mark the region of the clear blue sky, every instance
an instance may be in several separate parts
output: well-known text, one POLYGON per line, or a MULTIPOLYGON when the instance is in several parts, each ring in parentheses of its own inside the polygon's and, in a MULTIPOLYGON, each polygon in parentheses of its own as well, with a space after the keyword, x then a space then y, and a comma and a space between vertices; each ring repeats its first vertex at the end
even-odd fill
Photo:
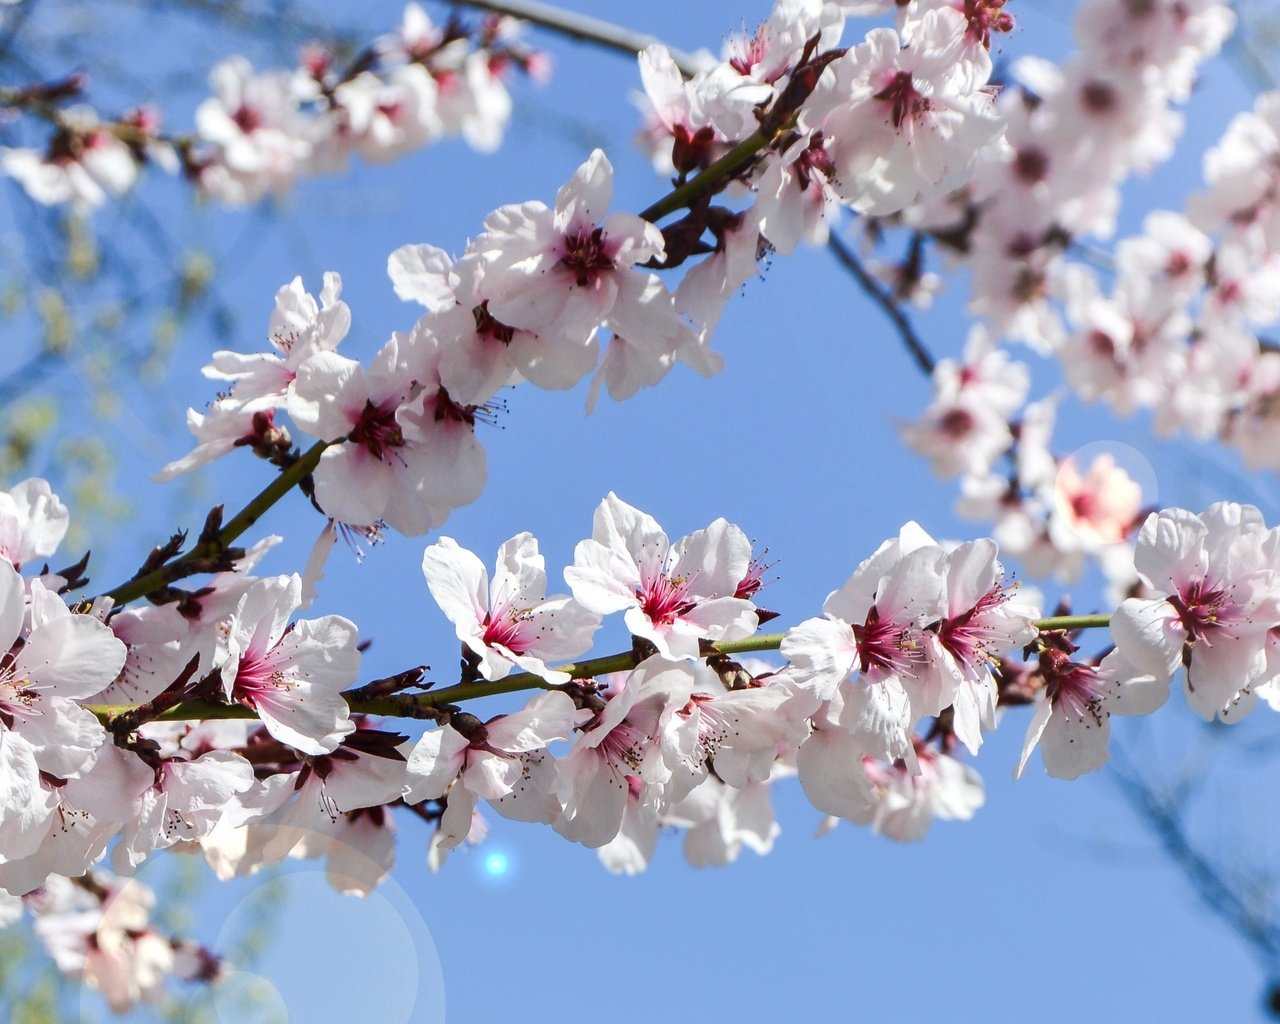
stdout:
MULTIPOLYGON (((304 865, 274 946, 261 965, 298 1021, 437 1021, 441 976, 450 1024, 644 1018, 675 1022, 1197 1020, 1255 1020, 1264 978, 1241 942, 1204 910, 1103 775, 1062 784, 1033 767, 1016 786, 1011 780, 1027 717, 1011 712, 976 763, 987 783, 987 804, 970 823, 938 825, 923 843, 904 847, 847 824, 815 840, 818 818, 793 783, 776 787, 782 834, 772 855, 717 870, 686 867, 676 837, 665 837, 647 875, 618 879, 548 830, 494 820, 489 845, 456 854, 440 875, 425 870, 426 828, 405 818, 393 884, 366 903, 329 895, 304 865), (484 858, 496 849, 509 860, 502 880, 487 875, 484 858)), ((609 489, 656 516, 674 538, 723 514, 780 560, 763 601, 790 624, 813 614, 863 557, 911 517, 939 536, 964 539, 985 530, 951 515, 952 492, 900 443, 892 423, 917 415, 930 393, 888 326, 822 250, 773 261, 728 310, 715 338, 728 366, 710 381, 683 371, 621 406, 606 400, 585 420, 582 389, 568 395, 516 389, 499 429, 484 430, 491 480, 481 501, 456 513, 443 530, 490 561, 497 543, 526 528, 539 536, 550 566, 564 565, 609 489)), ((300 272, 314 292, 324 270, 339 270, 356 323, 343 350, 367 359, 392 330, 412 325, 418 308, 397 301, 383 270, 389 251, 415 241, 460 250, 495 205, 553 194, 594 145, 604 146, 617 169, 616 208, 637 211, 664 190, 630 140, 638 120, 626 96, 639 85, 633 61, 537 34, 557 63, 548 87, 516 83, 516 118, 500 152, 484 157, 452 142, 389 165, 303 183, 276 221, 212 209, 193 215, 179 189, 148 181, 157 207, 216 254, 235 249, 219 280, 249 351, 262 337, 275 288, 300 272)), ((155 487, 144 476, 185 449, 181 413, 212 394, 199 372, 211 341, 185 337, 170 389, 119 422, 124 479, 136 481, 140 517, 95 551, 99 581, 127 574, 142 553, 202 501, 236 505, 263 485, 266 469, 248 456, 228 459, 191 486, 155 487)), ((338 549, 317 610, 349 614, 375 642, 365 661, 369 678, 425 660, 446 672, 457 656, 451 628, 430 601, 419 571, 423 541, 393 538, 359 566, 338 549)), ((1233 459, 1211 446, 1150 443, 1143 424, 1119 423, 1068 399, 1056 447, 1114 440, 1139 447, 1153 463, 1161 505, 1274 495, 1274 482, 1242 480, 1233 459)), ((662 35, 683 48, 717 47, 726 32, 767 14, 767 4, 575 1, 570 6, 662 35)), ((1175 205, 1198 174, 1198 154, 1250 97, 1231 66, 1215 63, 1196 96, 1177 164, 1132 193, 1138 203, 1175 205)), ((1022 26, 1004 54, 1062 55, 1074 4, 1012 2, 1022 26)), ((211 942, 252 915, 254 881, 209 890, 198 905, 197 935, 211 942)), ((263 571, 295 570, 321 524, 299 498, 262 523, 290 540, 263 571)), ((957 353, 966 335, 962 288, 954 286, 918 324, 939 354, 957 353)), ((1244 791, 1218 813, 1225 836, 1262 841, 1260 820, 1275 804, 1244 791)), ((1175 696, 1155 727, 1172 761, 1191 738, 1190 713, 1175 696)), ((373 37, 399 20, 398 3, 360 4, 359 21, 373 37)), ((1227 739, 1259 739, 1274 722, 1253 721, 1227 739)), ((174 97, 172 124, 182 125, 197 97, 174 97)), ((191 61, 228 53, 206 36, 191 61)), ((263 40, 256 62, 291 60, 263 40)), ((1084 586, 1073 594, 1081 611, 1100 599, 1084 586)), ((352 7, 330 5, 346 26, 358 24, 352 7)), ((1051 367, 1036 367, 1039 388, 1055 383, 1051 367)), ((1251 792, 1275 785, 1270 771, 1251 792)), ((89 1020, 102 1005, 87 997, 89 1020)))

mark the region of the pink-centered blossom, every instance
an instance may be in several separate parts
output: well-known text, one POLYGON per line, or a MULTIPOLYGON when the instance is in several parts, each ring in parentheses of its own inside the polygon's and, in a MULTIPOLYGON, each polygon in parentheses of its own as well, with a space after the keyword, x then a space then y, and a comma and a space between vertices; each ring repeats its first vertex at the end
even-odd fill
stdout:
POLYGON ((601 618, 565 595, 546 596, 545 561, 532 534, 522 533, 500 545, 492 579, 479 558, 446 536, 425 550, 422 566, 430 593, 455 626, 458 637, 479 660, 478 670, 485 679, 501 679, 516 667, 555 683, 569 682, 569 674, 547 668, 547 662, 573 659, 588 650, 601 618))
POLYGON ((975 754, 982 743, 982 732, 995 728, 996 690, 991 670, 1001 656, 1034 640, 1038 632, 1034 622, 1042 615, 1037 603, 1006 583, 994 541, 983 539, 963 544, 946 555, 946 611, 928 635, 935 649, 926 674, 927 681, 919 690, 930 700, 918 710, 925 714, 936 714, 950 705, 954 734, 975 754))
POLYGON ((908 47, 892 29, 873 29, 865 40, 831 65, 805 109, 805 125, 822 131, 830 141, 828 150, 835 168, 835 187, 845 201, 859 210, 879 215, 896 212, 924 195, 941 195, 963 183, 979 150, 997 138, 1003 126, 991 96, 960 70, 968 25, 959 12, 947 8, 927 11, 913 28, 908 47))
POLYGON ((620 331, 660 329, 663 321, 678 318, 665 285, 653 290, 642 286, 654 274, 636 269, 635 264, 664 256, 664 241, 657 227, 632 214, 617 212, 605 216, 612 196, 612 166, 602 151, 596 150, 559 192, 553 209, 538 201, 501 207, 486 218, 484 232, 473 244, 468 258, 479 261, 480 286, 488 300, 488 310, 500 323, 542 334, 558 334, 584 345, 597 326, 611 313, 620 331), (614 309, 622 300, 626 308, 614 309))
POLYGON ((1205 719, 1243 717, 1253 706, 1252 688, 1270 679, 1265 636, 1280 620, 1280 575, 1277 571, 1275 533, 1267 529, 1258 510, 1251 506, 1220 501, 1199 516, 1178 508, 1150 514, 1139 533, 1135 555, 1136 568, 1158 598, 1132 598, 1124 601, 1112 616, 1111 628, 1119 653, 1139 671, 1168 682, 1182 665, 1186 665, 1185 686, 1188 703, 1205 719))
POLYGON ((1109 757, 1110 718, 1113 714, 1140 715, 1154 712, 1168 697, 1168 679, 1139 670, 1126 660, 1125 652, 1118 649, 1107 655, 1098 667, 1070 660, 1069 654, 1050 649, 1040 661, 1048 685, 1028 727, 1022 754, 1013 776, 1020 778, 1034 749, 1039 746, 1046 772, 1055 778, 1072 779, 1101 767, 1109 757))
POLYGON ((448 796, 448 805, 440 824, 442 845, 449 849, 467 838, 478 799, 489 800, 499 811, 524 820, 539 819, 548 793, 535 783, 536 764, 548 756, 545 749, 550 742, 568 738, 573 727, 591 715, 578 709, 565 693, 552 691, 537 695, 522 710, 483 723, 468 714, 422 736, 407 759, 404 799, 411 803, 448 796), (516 810, 515 804, 530 805, 525 813, 516 810))
POLYGON ((917 524, 911 523, 862 563, 842 588, 827 596, 823 618, 812 618, 789 630, 780 647, 798 684, 820 700, 834 702, 827 712, 829 720, 850 731, 865 754, 887 760, 911 756, 910 730, 915 719, 933 704, 928 685, 933 647, 925 635, 925 627, 945 617, 946 553, 917 524))
POLYGON ((382 520, 406 535, 419 535, 443 522, 453 508, 474 500, 482 490, 486 474, 483 451, 474 434, 475 409, 454 402, 439 382, 440 351, 438 339, 416 329, 408 335, 398 333, 382 347, 367 371, 358 363, 330 352, 317 353, 299 368, 288 412, 303 429, 326 440, 346 440, 325 450, 314 474, 317 501, 330 517, 357 526, 371 526, 382 520))
POLYGON ((613 688, 603 709, 585 725, 569 753, 556 763, 556 793, 563 808, 554 825, 558 834, 595 849, 614 841, 628 819, 634 824, 690 792, 698 778, 688 767, 687 756, 696 740, 696 722, 663 722, 664 711, 671 699, 672 682, 685 679, 689 668, 653 656, 613 688))
POLYGON ((342 616, 330 615, 318 619, 288 621, 302 603, 302 581, 297 574, 259 580, 243 595, 226 628, 225 659, 219 669, 225 698, 254 709, 271 735, 307 755, 330 753, 355 727, 341 691, 355 682, 360 666, 356 626, 342 616))
POLYGON ((592 537, 577 544, 574 563, 564 573, 578 603, 599 614, 624 613, 624 621, 632 634, 652 642, 659 653, 668 658, 697 658, 700 641, 743 639, 755 631, 758 621, 753 603, 735 595, 751 564, 751 544, 741 529, 722 519, 671 544, 656 520, 619 499, 612 491, 595 510, 592 537))

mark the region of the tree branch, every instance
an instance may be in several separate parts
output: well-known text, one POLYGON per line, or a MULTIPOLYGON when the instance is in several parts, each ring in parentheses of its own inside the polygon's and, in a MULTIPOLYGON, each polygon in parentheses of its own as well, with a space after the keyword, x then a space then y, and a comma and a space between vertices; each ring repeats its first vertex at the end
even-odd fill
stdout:
POLYGON ((1267 971, 1274 972, 1280 964, 1280 926, 1275 919, 1274 910, 1253 891, 1241 891, 1207 855, 1197 848, 1187 831, 1176 800, 1159 792, 1138 772, 1127 765, 1122 767, 1118 758, 1111 775, 1127 802, 1145 821, 1160 842, 1164 852, 1183 873, 1203 905, 1237 931, 1255 950, 1267 971))
MULTIPOLYGON (((467 681, 417 694, 392 693, 380 694, 365 687, 346 691, 343 695, 352 713, 405 718, 435 717, 433 708, 484 697, 533 689, 562 689, 534 673, 518 672, 494 681, 467 681)), ((148 721, 173 721, 250 719, 258 717, 252 709, 241 705, 206 701, 189 701, 173 706, 166 706, 148 721)), ((567 673, 574 680, 592 679, 605 674, 633 669, 643 657, 634 649, 627 651, 554 667, 556 671, 567 673)), ((702 657, 729 656, 779 650, 785 633, 767 633, 732 641, 721 641, 705 645, 702 657)), ((1104 615, 1060 616, 1037 620, 1036 627, 1042 630, 1104 628, 1109 625, 1109 617, 1104 615)), ((85 705, 86 709, 107 723, 133 713, 137 708, 107 705, 85 705)))
POLYGON ((102 594, 118 605, 146 596, 181 578, 201 572, 200 563, 223 554, 229 545, 257 522, 262 515, 314 470, 324 450, 335 442, 319 441, 280 474, 219 530, 214 538, 200 541, 185 553, 158 568, 142 574, 102 594))
POLYGON ((578 41, 596 45, 633 56, 652 44, 662 45, 667 48, 678 68, 687 77, 692 77, 702 65, 693 55, 673 49, 658 37, 624 28, 603 20, 565 10, 537 0, 451 0, 456 5, 514 17, 578 41))
POLYGON ((853 275, 862 289, 884 312, 897 329, 905 347, 923 373, 932 377, 937 362, 915 330, 914 326, 895 300, 868 271, 856 254, 838 235, 832 233, 829 239, 828 248, 840 264, 853 275))

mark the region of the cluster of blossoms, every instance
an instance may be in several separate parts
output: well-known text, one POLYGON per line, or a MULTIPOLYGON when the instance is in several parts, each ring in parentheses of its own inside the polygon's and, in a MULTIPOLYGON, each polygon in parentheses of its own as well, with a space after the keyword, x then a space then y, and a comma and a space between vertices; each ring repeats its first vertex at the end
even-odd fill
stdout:
POLYGON ((214 952, 188 940, 172 937, 156 927, 150 919, 156 900, 153 890, 134 879, 123 879, 97 869, 72 880, 52 875, 45 885, 21 899, 0 894, 0 917, 7 925, 25 910, 33 917, 35 934, 61 972, 101 992, 111 1009, 122 1014, 140 1002, 161 1002, 169 979, 206 983, 217 982, 225 973, 226 965, 214 952))
POLYGON ((1067 312, 1076 329, 1062 353, 1071 385, 1086 401, 1104 401, 1120 414, 1152 408, 1157 432, 1184 431, 1198 438, 1218 437, 1238 449, 1252 468, 1275 468, 1278 464, 1274 440, 1280 427, 1275 398, 1280 389, 1280 357, 1265 332, 1280 322, 1280 258, 1275 229, 1277 215, 1275 159, 1280 152, 1280 92, 1260 95, 1253 111, 1238 115, 1203 161, 1207 190, 1192 197, 1185 212, 1159 211, 1147 216, 1142 233, 1118 242, 1111 290, 1105 295, 1094 272, 1078 267, 1069 285, 1067 312))
POLYGON ((1106 761, 1109 715, 1147 713, 1164 703, 1173 674, 1185 664, 1188 700, 1200 714, 1236 721, 1261 694, 1275 703, 1280 606, 1280 537, 1254 509, 1222 503, 1199 517, 1176 509, 1151 515, 1139 534, 1137 566, 1152 596, 1123 602, 1111 623, 1117 647, 1100 660, 1080 658, 1066 632, 1042 631, 1037 598, 1007 583, 992 540, 942 546, 913 522, 878 548, 824 604, 823 613, 776 637, 759 636, 762 567, 742 530, 722 520, 672 543, 655 520, 610 494, 563 575, 571 593, 549 596, 545 564, 534 537, 522 533, 500 546, 492 576, 476 556, 444 536, 425 549, 423 575, 464 646, 459 686, 417 693, 420 669, 354 689, 360 662, 355 626, 341 616, 293 619, 303 599, 301 578, 250 576, 262 544, 195 591, 159 593, 147 608, 116 607, 109 596, 68 605, 82 567, 25 576, 20 571, 52 555, 67 529, 67 511, 43 481, 30 479, 0 499, 0 621, 8 631, 0 690, 0 884, 10 916, 26 904, 60 965, 104 990, 118 1007, 158 990, 165 976, 216 978, 217 959, 145 926, 145 894, 124 898, 91 871, 105 857, 123 877, 161 848, 199 849, 221 878, 250 873, 288 856, 325 859, 335 888, 365 894, 389 871, 395 855, 394 807, 433 822, 429 862, 438 868, 453 846, 485 836, 480 801, 507 819, 548 824, 566 838, 593 848, 614 872, 643 870, 663 828, 682 830, 692 864, 726 864, 744 848, 767 853, 779 831, 771 809, 770 784, 794 775, 818 810, 904 840, 920 838, 933 818, 968 818, 982 802, 981 779, 958 755, 978 752, 1002 705, 1036 704, 1019 772, 1038 743, 1050 774, 1071 778, 1106 761), (523 688, 541 691, 521 709, 484 720, 447 701, 502 683, 518 670, 523 688), (604 616, 620 612, 634 648, 621 656, 554 666, 587 652, 604 616), (436 721, 416 741, 360 713, 363 708, 436 721), (780 649, 783 666, 732 660, 723 651, 780 649), (183 720, 189 709, 243 708, 241 720, 183 720), (1037 656, 1025 665, 1012 656, 1023 648, 1037 656))
POLYGON ((253 578, 254 550, 199 589, 137 609, 116 607, 109 596, 69 606, 63 595, 83 584, 74 570, 23 577, 19 569, 52 554, 67 527, 66 510, 43 482, 32 479, 5 495, 2 618, 10 632, 0 699, 0 754, 6 763, 0 817, 0 888, 14 897, 38 898, 57 878, 80 878, 105 856, 125 876, 158 849, 198 847, 221 876, 249 873, 289 855, 327 858, 330 878, 344 891, 368 892, 388 870, 395 852, 391 807, 404 804, 438 825, 431 841, 433 862, 484 830, 475 810, 481 799, 507 818, 548 823, 567 838, 592 846, 615 871, 642 868, 664 824, 689 830, 688 853, 696 863, 726 863, 745 845, 764 853, 777 833, 766 790, 771 780, 797 773, 819 809, 894 831, 905 798, 951 806, 934 788, 973 777, 950 767, 951 736, 975 751, 993 722, 998 691, 990 668, 1001 655, 1036 638, 1038 610, 1006 589, 991 541, 945 550, 914 525, 876 552, 826 604, 827 617, 804 623, 780 642, 790 665, 780 670, 707 656, 715 644, 747 644, 768 616, 753 603, 764 571, 742 530, 722 520, 672 543, 655 520, 609 494, 564 575, 571 594, 548 596, 545 565, 534 537, 518 534, 499 549, 494 575, 449 537, 431 544, 422 559, 427 585, 456 628, 466 656, 462 686, 501 681, 517 669, 539 694, 521 710, 484 721, 446 702, 449 690, 410 695, 420 672, 353 690, 360 669, 356 628, 341 616, 294 620, 302 596, 299 576, 253 578), (547 664, 585 653, 605 614, 621 613, 635 649, 600 666, 547 664), (372 696, 392 699, 392 710, 440 723, 415 742, 351 711, 372 696), (198 703, 244 708, 242 720, 182 721, 182 711, 198 703), (925 741, 913 735, 916 720, 948 711, 955 723, 925 741), (572 740, 564 756, 553 756, 548 745, 572 740))
MULTIPOLYGON (((400 811, 430 823, 429 863, 486 834, 481 806, 595 849, 610 871, 643 870, 664 828, 682 831, 692 864, 724 864, 776 841, 770 785, 792 775, 829 823, 844 818, 904 841, 921 837, 934 818, 969 818, 983 801, 982 781, 968 763, 1008 706, 1035 705, 1017 774, 1038 746, 1049 774, 1070 779, 1106 761, 1110 715, 1154 711, 1183 667, 1188 701, 1201 716, 1235 722, 1262 698, 1280 708, 1280 535, 1247 506, 1142 514, 1139 488, 1108 458, 1083 466, 1048 453, 1056 400, 1027 403, 1031 375, 996 345, 1005 336, 1066 353, 1078 345, 1050 300, 1061 302, 1099 360, 1109 339, 1112 364, 1076 359, 1073 386, 1126 409, 1155 401, 1150 382, 1195 371, 1197 345, 1280 318, 1266 296, 1274 142, 1265 108, 1209 160, 1214 190, 1191 221, 1155 217, 1145 237, 1121 243, 1116 299, 1060 259, 1068 238, 1110 231, 1118 183, 1166 155, 1198 63, 1219 46, 1232 20, 1220 3, 1088 1, 1080 18, 1087 55, 1060 69, 1032 62, 999 103, 992 85, 991 36, 1012 27, 1003 0, 781 0, 759 31, 687 75, 660 45, 639 55, 651 115, 644 139, 677 188, 643 216, 611 211, 612 165, 594 151, 548 205, 536 200, 496 208, 459 257, 422 243, 394 251, 387 266, 396 294, 427 311, 364 364, 337 352, 352 324, 336 273, 315 299, 298 279, 278 291, 265 353, 217 352, 204 371, 228 390, 188 419, 197 447, 160 472, 167 479, 245 447, 282 470, 272 502, 297 484, 330 521, 306 575, 253 576, 274 538, 232 549, 217 515, 185 556, 181 536, 155 550, 132 582, 91 600, 74 601, 85 565, 35 571, 66 535, 68 513, 44 481, 28 480, 0 496, 0 913, 29 909, 59 963, 125 1006, 157 991, 165 976, 214 978, 217 960, 148 927, 144 892, 95 874, 105 860, 124 878, 159 849, 199 851, 221 878, 250 874, 287 857, 323 858, 336 889, 367 894, 392 868, 400 811), (846 211, 901 222, 967 253, 983 318, 962 358, 938 365, 933 406, 905 435, 945 475, 962 475, 966 511, 996 521, 996 539, 1037 573, 1072 575, 1087 554, 1109 558, 1127 596, 1111 621, 1114 649, 1084 657, 1068 620, 1045 623, 1038 596, 1007 582, 995 539, 942 544, 912 522, 876 550, 814 616, 782 634, 760 635, 762 566, 742 530, 722 519, 673 543, 652 518, 609 494, 553 596, 536 539, 520 533, 499 547, 494 571, 450 537, 437 537, 423 553, 424 579, 464 650, 458 685, 434 688, 417 668, 361 685, 357 626, 339 614, 305 618, 336 530, 423 536, 483 490, 487 468, 475 430, 514 383, 566 390, 586 380, 623 400, 682 362, 707 375, 721 365, 708 343, 726 300, 756 269, 759 252, 825 240, 846 211), (620 614, 632 646, 623 654, 581 662, 605 616, 620 614), (464 699, 537 689, 525 706, 484 720, 459 706, 464 699), (892 12, 898 21, 840 49, 846 16, 892 12), (1180 363, 1135 310, 1183 332, 1180 363), (711 205, 710 196, 734 182, 748 186, 741 210, 711 205), (431 721, 425 732, 390 728, 388 718, 431 721), (782 666, 734 657, 776 648, 782 666), (696 260, 673 290, 660 273, 696 260), (194 590, 172 585, 197 573, 209 578, 194 590), (306 453, 294 449, 294 432, 316 439, 306 453)), ((492 21, 475 48, 411 7, 401 31, 349 76, 312 53, 302 74, 255 76, 239 61, 215 70, 216 97, 200 109, 202 141, 181 153, 210 193, 246 201, 357 151, 376 160, 453 129, 486 146, 508 109, 495 72, 515 54, 492 21)), ((1254 340, 1249 372, 1204 347, 1224 386, 1196 403, 1189 391, 1167 413, 1265 441, 1270 365, 1254 340)), ((132 168, 141 150, 108 128, 86 130, 67 154, 34 161, 70 200, 85 176, 105 189, 89 151, 123 144, 132 168)))
POLYGON ((279 294, 270 333, 275 352, 251 357, 219 352, 206 372, 233 385, 207 412, 189 415, 199 443, 194 453, 167 468, 166 475, 190 469, 239 445, 268 456, 288 449, 292 437, 273 417, 286 409, 296 428, 330 444, 316 477, 316 501, 334 520, 368 531, 383 523, 415 535, 440 525, 451 509, 476 498, 484 482, 484 457, 471 429, 503 387, 525 381, 550 389, 569 389, 594 372, 588 406, 603 387, 616 400, 658 383, 678 361, 709 375, 723 363, 708 342, 727 299, 755 272, 762 245, 788 252, 801 238, 823 238, 842 207, 884 215, 927 197, 944 196, 965 180, 980 150, 998 140, 1002 128, 987 81, 991 64, 984 40, 975 44, 967 16, 944 4, 908 15, 901 33, 879 28, 853 49, 835 49, 846 20, 838 7, 814 1, 781 3, 754 37, 731 43, 727 59, 685 81, 668 51, 653 45, 640 55, 641 73, 656 113, 649 139, 683 184, 699 173, 716 189, 740 179, 753 188, 756 203, 743 211, 693 202, 686 216, 659 229, 659 207, 641 216, 609 211, 613 170, 603 152, 595 151, 559 192, 552 207, 536 200, 495 209, 460 258, 425 243, 393 252, 388 266, 397 294, 428 310, 411 330, 395 334, 366 369, 334 352, 350 322, 333 274, 318 304, 296 282, 279 294), (725 153, 756 137, 759 152, 719 180, 710 169, 725 153), (657 270, 669 270, 703 254, 672 291, 657 270))
MULTIPOLYGON (((961 476, 961 514, 993 521, 1004 550, 1025 560, 1032 572, 1074 579, 1085 556, 1100 557, 1118 592, 1131 581, 1119 543, 1131 539, 1141 518, 1137 485, 1105 458, 1086 468, 1048 454, 1055 399, 1028 404, 1030 372, 997 347, 1002 340, 1017 340, 1061 359, 1069 385, 1085 400, 1106 400, 1122 414, 1141 407, 1158 408, 1160 428, 1184 427, 1198 436, 1232 432, 1233 411, 1252 406, 1240 433, 1248 438, 1265 434, 1265 405, 1245 393, 1260 351, 1243 324, 1263 315, 1242 299, 1234 266, 1263 267, 1257 249, 1216 262, 1211 242, 1183 216, 1152 214, 1144 235, 1117 244, 1113 295, 1102 296, 1094 271, 1067 259, 1075 240, 1112 234, 1122 181, 1167 159, 1183 122, 1171 105, 1187 100, 1199 65, 1217 52, 1235 24, 1230 7, 1214 0, 1133 4, 1092 0, 1076 14, 1076 35, 1082 50, 1062 67, 1025 57, 1012 65, 1017 86, 1000 97, 1007 130, 997 144, 983 150, 968 185, 938 202, 918 203, 901 216, 918 242, 928 237, 971 271, 973 313, 982 320, 960 361, 944 360, 934 371, 934 402, 903 435, 944 476, 961 476), (1193 317, 1192 305, 1207 287, 1211 290, 1193 317)), ((894 294, 914 300, 931 298, 917 245, 904 264, 890 268, 894 294)))
POLYGON ((983 150, 1000 142, 1004 129, 990 81, 989 32, 1009 29, 1012 19, 987 16, 1003 3, 917 2, 900 7, 899 29, 875 28, 855 47, 839 48, 847 14, 868 14, 881 5, 824 3, 820 0, 782 0, 754 34, 729 41, 722 59, 699 69, 679 67, 666 48, 652 45, 639 56, 647 122, 641 137, 657 168, 684 181, 765 132, 769 143, 737 176, 750 189, 751 204, 739 210, 700 208, 666 229, 668 267, 683 260, 707 230, 714 236, 714 252, 686 275, 676 296, 678 307, 706 332, 712 328, 726 300, 755 272, 757 251, 763 247, 788 254, 802 241, 821 245, 848 209, 876 218, 900 213, 915 204, 942 200, 968 180, 983 150))
POLYGON ((63 106, 82 95, 84 77, 0 92, 0 108, 27 112, 52 122, 55 129, 45 148, 0 148, 0 171, 17 180, 35 201, 48 205, 68 203, 87 211, 132 189, 144 165, 152 163, 171 173, 181 171, 209 198, 234 205, 285 194, 300 177, 342 171, 353 154, 372 162, 390 161, 445 136, 462 136, 472 147, 485 152, 496 149, 511 113, 511 100, 502 78, 512 66, 540 79, 550 70, 545 56, 520 44, 521 23, 493 15, 471 30, 455 19, 436 26, 417 3, 408 4, 398 30, 383 37, 341 68, 327 49, 315 43, 304 50, 299 68, 256 72, 242 56, 221 62, 209 74, 213 95, 198 106, 193 133, 177 136, 164 133, 159 112, 150 107, 134 109, 116 120, 104 119, 86 105, 63 106))
POLYGON ((366 368, 336 351, 352 321, 337 274, 328 274, 318 303, 297 279, 279 291, 268 331, 273 351, 259 354, 216 353, 205 374, 230 383, 230 389, 204 412, 191 410, 187 421, 198 442, 194 451, 163 469, 162 480, 186 472, 242 446, 280 463, 287 462, 293 434, 275 415, 285 410, 296 429, 328 444, 315 473, 315 500, 331 519, 367 533, 388 525, 407 535, 419 535, 442 524, 451 510, 478 498, 486 478, 484 451, 475 435, 475 422, 491 417, 499 389, 523 381, 551 389, 570 388, 596 369, 591 400, 602 383, 616 399, 659 381, 678 360, 709 374, 720 366, 701 335, 676 309, 675 300, 657 274, 636 265, 663 253, 662 233, 646 220, 620 212, 606 215, 612 189, 612 167, 597 150, 560 191, 554 209, 534 201, 500 208, 486 219, 486 229, 457 261, 442 250, 420 243, 393 252, 387 266, 398 295, 429 310, 408 331, 395 333, 366 368), (611 332, 602 361, 600 332, 611 332))
POLYGON ((1085 466, 1074 456, 1058 457, 1050 449, 1058 402, 1056 395, 1023 405, 1029 390, 1029 369, 995 346, 984 329, 976 328, 960 360, 940 360, 933 377, 934 399, 923 418, 902 428, 903 438, 917 451, 928 456, 938 476, 959 476, 961 495, 955 507, 964 517, 993 523, 993 535, 1007 554, 1019 558, 1031 575, 1074 581, 1090 558, 1097 560, 1117 596, 1133 584, 1132 541, 1145 513, 1141 487, 1111 453, 1099 453, 1085 466))

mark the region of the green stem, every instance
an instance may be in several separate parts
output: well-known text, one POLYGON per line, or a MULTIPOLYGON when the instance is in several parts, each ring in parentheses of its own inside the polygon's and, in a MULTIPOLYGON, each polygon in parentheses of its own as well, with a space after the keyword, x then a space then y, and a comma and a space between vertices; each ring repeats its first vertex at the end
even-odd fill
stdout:
MULTIPOLYGON (((461 683, 417 694, 399 694, 381 697, 355 698, 345 695, 352 713, 394 717, 420 718, 429 709, 484 697, 533 689, 556 689, 560 687, 532 673, 520 672, 496 681, 480 681, 461 683)), ((250 719, 257 717, 253 710, 238 704, 191 701, 168 709, 152 720, 159 721, 250 719)), ((591 679, 608 673, 629 670, 636 666, 636 652, 628 651, 555 667, 575 679, 591 679)), ((771 632, 733 641, 722 641, 710 645, 720 654, 734 655, 778 650, 785 634, 771 632)), ((1110 615, 1049 616, 1036 621, 1040 631, 1106 628, 1110 622, 1110 615)), ((127 707, 92 705, 85 708, 104 722, 134 709, 127 707)))
MULTIPOLYGON (((555 685, 532 673, 520 672, 496 681, 482 681, 462 683, 418 694, 405 694, 359 699, 347 698, 352 713, 397 717, 415 717, 416 711, 482 697, 531 689, 556 689, 555 685)), ((257 717, 252 709, 236 704, 224 704, 205 701, 191 701, 168 709, 153 720, 160 721, 247 719, 257 717)), ((587 679, 608 673, 633 669, 636 664, 636 653, 629 651, 559 666, 556 670, 568 673, 573 679, 587 679)), ((775 633, 712 644, 717 652, 727 655, 777 650, 785 634, 775 633)), ((123 706, 89 705, 85 708, 104 722, 134 709, 123 706)))
POLYGON ((627 55, 635 55, 650 45, 658 44, 667 48, 677 66, 686 77, 693 77, 698 63, 693 56, 669 47, 658 37, 630 30, 600 19, 565 10, 537 0, 452 0, 458 5, 514 17, 576 40, 605 47, 627 55))
POLYGON ((678 187, 640 213, 641 218, 655 223, 675 211, 689 208, 706 195, 712 194, 725 184, 735 173, 743 168, 762 150, 772 143, 777 136, 789 129, 791 122, 787 122, 775 132, 757 131, 734 147, 691 180, 678 187))
POLYGON ((1042 631, 1055 630, 1074 630, 1100 628, 1106 628, 1110 626, 1111 616, 1107 614, 1095 614, 1093 615, 1068 615, 1044 618, 1036 622, 1037 628, 1042 631))
POLYGON ((188 574, 182 571, 198 561, 219 555, 234 541, 257 522, 270 508, 314 470, 324 450, 336 442, 319 441, 281 473, 230 520, 222 528, 212 542, 198 543, 175 560, 144 575, 136 577, 102 595, 111 598, 117 606, 147 595, 188 574))

